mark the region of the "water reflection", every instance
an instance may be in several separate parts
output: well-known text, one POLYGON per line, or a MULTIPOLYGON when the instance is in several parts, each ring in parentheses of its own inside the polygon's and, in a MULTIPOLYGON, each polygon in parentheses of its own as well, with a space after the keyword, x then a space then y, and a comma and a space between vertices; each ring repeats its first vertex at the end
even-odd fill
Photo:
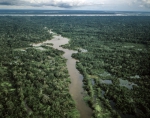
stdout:
POLYGON ((111 84, 112 84, 112 80, 100 80, 100 83, 111 84))
POLYGON ((129 80, 124 80, 120 78, 119 79, 120 84, 118 85, 123 86, 129 89, 133 89, 133 85, 136 86, 138 85, 132 82, 127 81, 129 80))

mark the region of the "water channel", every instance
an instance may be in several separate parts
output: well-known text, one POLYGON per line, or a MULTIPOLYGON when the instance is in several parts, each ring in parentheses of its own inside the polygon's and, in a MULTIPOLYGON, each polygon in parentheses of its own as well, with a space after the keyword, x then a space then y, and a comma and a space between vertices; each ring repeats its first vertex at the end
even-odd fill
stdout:
POLYGON ((33 44, 33 46, 37 47, 45 43, 52 43, 53 45, 52 47, 56 49, 61 50, 65 52, 63 56, 63 57, 67 59, 66 66, 67 64, 67 68, 71 79, 71 84, 69 86, 69 91, 72 97, 76 104, 76 106, 78 110, 80 113, 81 118, 90 118, 92 114, 92 111, 89 106, 85 103, 83 99, 83 95, 82 93, 84 92, 83 87, 83 81, 82 83, 83 77, 76 68, 76 61, 78 61, 74 59, 70 56, 74 53, 77 53, 77 51, 69 50, 70 49, 65 49, 59 46, 67 44, 69 41, 69 39, 65 38, 60 35, 54 35, 52 40, 48 40, 42 43, 37 44, 33 44))

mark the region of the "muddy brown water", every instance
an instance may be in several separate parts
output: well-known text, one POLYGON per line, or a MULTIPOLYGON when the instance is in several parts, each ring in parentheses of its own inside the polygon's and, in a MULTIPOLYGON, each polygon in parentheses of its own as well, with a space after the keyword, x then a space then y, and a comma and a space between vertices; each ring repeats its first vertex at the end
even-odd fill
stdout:
POLYGON ((52 43, 53 45, 52 47, 56 49, 61 50, 65 52, 63 56, 63 57, 67 59, 66 66, 67 64, 67 68, 71 79, 71 84, 69 86, 69 91, 72 97, 76 104, 76 106, 78 110, 80 113, 81 118, 90 118, 92 114, 92 111, 89 106, 85 103, 83 99, 83 95, 82 93, 84 92, 83 87, 83 81, 82 83, 83 77, 76 68, 76 61, 78 61, 74 59, 70 56, 74 53, 77 53, 77 51, 69 50, 70 49, 65 49, 59 46, 67 44, 69 41, 69 39, 65 38, 60 35, 58 36, 59 35, 54 35, 54 38, 52 40, 48 40, 40 44, 35 44, 32 46, 39 46, 44 43, 52 43))

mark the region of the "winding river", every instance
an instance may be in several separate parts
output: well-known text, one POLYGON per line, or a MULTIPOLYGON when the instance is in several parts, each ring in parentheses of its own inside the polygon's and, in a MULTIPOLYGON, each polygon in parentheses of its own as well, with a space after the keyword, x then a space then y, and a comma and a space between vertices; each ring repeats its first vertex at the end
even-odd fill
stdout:
POLYGON ((84 101, 83 99, 83 95, 82 93, 84 92, 83 87, 83 81, 82 83, 83 77, 76 68, 76 61, 78 61, 74 59, 70 56, 74 53, 77 53, 77 51, 69 50, 70 49, 65 49, 59 46, 67 44, 69 41, 69 39, 65 38, 60 35, 54 35, 53 39, 52 40, 48 40, 42 43, 38 44, 33 44, 33 46, 39 46, 44 43, 52 43, 53 45, 52 47, 56 49, 61 50, 65 52, 63 56, 63 57, 67 59, 66 66, 67 64, 67 68, 71 79, 71 84, 69 86, 69 91, 72 97, 76 104, 76 106, 78 110, 80 113, 81 118, 90 118, 92 114, 92 110, 89 107, 84 101))

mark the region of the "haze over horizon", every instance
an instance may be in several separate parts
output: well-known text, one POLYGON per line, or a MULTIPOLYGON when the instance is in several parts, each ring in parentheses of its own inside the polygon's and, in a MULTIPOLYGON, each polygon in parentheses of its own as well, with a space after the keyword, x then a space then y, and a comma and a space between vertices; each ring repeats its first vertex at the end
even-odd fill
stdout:
POLYGON ((121 11, 150 11, 150 0, 115 0, 115 2, 111 0, 12 0, 14 1, 6 0, 0 0, 0 9, 29 9, 46 10, 104 10, 121 11))

